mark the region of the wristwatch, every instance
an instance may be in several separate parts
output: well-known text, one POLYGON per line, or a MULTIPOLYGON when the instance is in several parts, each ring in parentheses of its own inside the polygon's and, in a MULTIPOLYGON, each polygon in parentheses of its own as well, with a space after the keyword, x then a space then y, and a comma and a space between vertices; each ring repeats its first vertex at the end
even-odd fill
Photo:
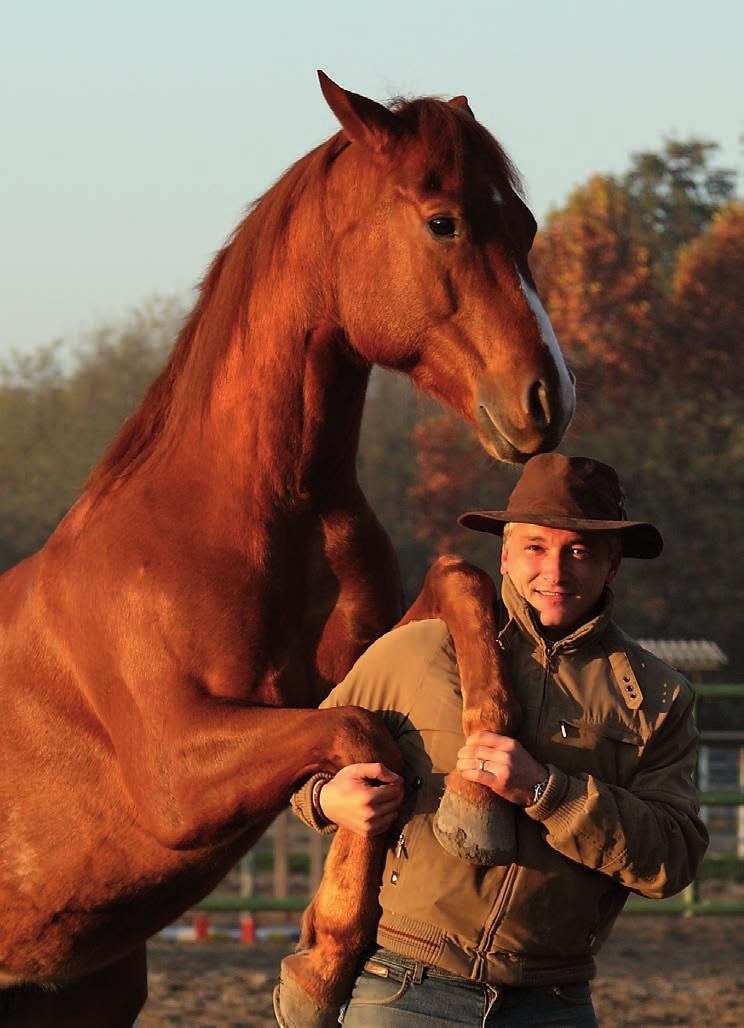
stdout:
POLYGON ((548 775, 541 781, 535 785, 530 806, 536 805, 544 793, 548 785, 550 776, 548 775))

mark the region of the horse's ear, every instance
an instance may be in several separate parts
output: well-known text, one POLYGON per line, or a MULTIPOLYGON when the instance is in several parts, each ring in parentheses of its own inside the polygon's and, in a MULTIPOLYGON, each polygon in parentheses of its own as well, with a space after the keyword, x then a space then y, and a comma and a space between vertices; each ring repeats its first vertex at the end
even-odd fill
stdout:
POLYGON ((396 136, 398 129, 397 117, 384 106, 361 95, 345 90, 328 77, 321 69, 317 71, 323 96, 349 138, 353 141, 363 144, 376 151, 382 151, 396 136))
POLYGON ((458 107, 466 111, 471 117, 475 117, 472 110, 469 105, 467 97, 463 95, 458 95, 447 102, 452 106, 458 107))

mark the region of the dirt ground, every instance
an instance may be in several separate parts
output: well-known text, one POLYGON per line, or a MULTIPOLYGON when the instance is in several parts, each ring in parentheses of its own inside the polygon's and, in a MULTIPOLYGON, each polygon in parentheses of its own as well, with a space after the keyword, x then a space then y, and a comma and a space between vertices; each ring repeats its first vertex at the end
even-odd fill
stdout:
MULTIPOLYGON (((735 916, 688 919, 672 916, 641 916, 628 914, 622 916, 599 959, 599 974, 594 986, 594 998, 602 1028, 650 1028, 655 1025, 683 1025, 705 1028, 744 1025, 744 918, 735 916)), ((271 994, 279 962, 288 945, 262 942, 249 946, 229 941, 189 943, 158 939, 149 945, 150 998, 137 1024, 142 1028, 163 1028, 176 1025, 185 1028, 272 1028, 275 1024, 272 1012, 271 994)))

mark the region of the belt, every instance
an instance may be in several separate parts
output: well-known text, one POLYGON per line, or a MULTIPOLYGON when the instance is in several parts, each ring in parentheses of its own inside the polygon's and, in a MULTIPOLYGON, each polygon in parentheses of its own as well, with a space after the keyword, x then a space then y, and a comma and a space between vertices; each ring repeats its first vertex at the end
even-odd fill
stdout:
POLYGON ((488 986, 484 983, 467 979, 461 976, 452 974, 434 966, 424 964, 406 957, 400 956, 391 951, 381 950, 365 961, 362 970, 381 978, 388 978, 398 982, 411 981, 419 985, 426 978, 440 979, 452 985, 472 990, 482 990, 488 988, 494 991, 493 986, 488 986))

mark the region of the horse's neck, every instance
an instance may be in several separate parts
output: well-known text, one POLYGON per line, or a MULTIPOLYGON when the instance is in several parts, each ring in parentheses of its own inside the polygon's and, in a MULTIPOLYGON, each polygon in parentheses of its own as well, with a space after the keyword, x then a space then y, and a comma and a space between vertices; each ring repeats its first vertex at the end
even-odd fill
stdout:
POLYGON ((248 338, 236 333, 213 383, 203 416, 196 411, 188 422, 174 425, 164 458, 155 466, 150 489, 160 489, 166 503, 175 482, 188 483, 191 510, 200 505, 212 512, 209 522, 220 524, 219 507, 240 508, 252 522, 290 518, 298 506, 307 507, 307 500, 319 512, 356 490, 356 455, 369 367, 352 356, 338 327, 322 321, 309 329, 292 327, 258 317, 251 325, 248 338))

